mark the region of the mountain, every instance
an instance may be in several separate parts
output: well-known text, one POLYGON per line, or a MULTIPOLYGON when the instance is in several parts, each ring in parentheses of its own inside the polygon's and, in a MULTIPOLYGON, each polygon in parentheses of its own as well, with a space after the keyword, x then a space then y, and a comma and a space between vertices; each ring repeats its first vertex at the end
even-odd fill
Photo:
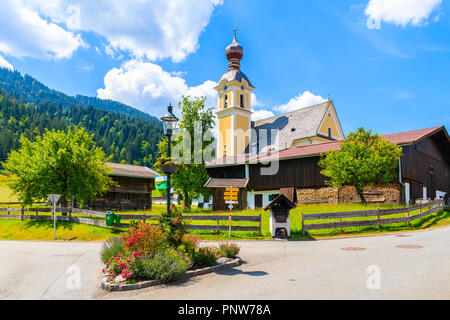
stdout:
POLYGON ((0 163, 6 159, 9 152, 19 147, 21 134, 30 139, 43 133, 48 129, 64 130, 69 126, 81 126, 93 134, 96 144, 104 149, 106 154, 112 157, 111 161, 147 166, 151 167, 159 155, 157 145, 163 135, 162 124, 158 119, 125 105, 116 102, 80 96, 72 97, 51 89, 29 76, 22 77, 19 72, 12 72, 0 68, 0 163), (116 105, 120 112, 111 112, 106 109, 116 110, 116 105))
POLYGON ((17 71, 11 71, 4 68, 0 68, 0 88, 4 89, 8 94, 14 97, 18 100, 22 100, 27 103, 39 104, 42 101, 50 101, 56 104, 60 103, 65 108, 75 105, 84 106, 92 106, 95 108, 139 119, 147 120, 156 124, 160 123, 159 119, 129 106, 112 100, 105 100, 93 97, 89 97, 80 95, 74 96, 70 96, 60 92, 51 89, 46 86, 34 78, 28 75, 23 75, 17 71))

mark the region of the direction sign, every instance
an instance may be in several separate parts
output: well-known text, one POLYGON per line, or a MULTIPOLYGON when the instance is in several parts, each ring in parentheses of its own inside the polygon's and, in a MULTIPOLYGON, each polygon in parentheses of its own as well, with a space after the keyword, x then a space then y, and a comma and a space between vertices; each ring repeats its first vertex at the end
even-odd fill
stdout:
POLYGON ((48 194, 49 201, 53 204, 54 203, 56 204, 59 200, 61 196, 60 194, 48 194))
POLYGON ((225 199, 223 200, 230 200, 237 201, 238 199, 238 197, 236 196, 227 196, 223 198, 225 199))
POLYGON ((229 187, 228 188, 227 186, 226 191, 237 192, 239 191, 239 188, 229 187))
POLYGON ((226 199, 225 204, 238 204, 238 201, 231 200, 227 200, 226 199))
POLYGON ((160 176, 155 178, 155 182, 163 182, 167 181, 167 176, 160 176))
POLYGON ((48 194, 49 201, 52 203, 53 207, 53 212, 54 230, 54 240, 56 240, 56 204, 60 198, 62 196, 59 194, 48 194))
POLYGON ((239 194, 236 192, 231 192, 228 191, 224 192, 224 195, 227 196, 236 196, 239 194))

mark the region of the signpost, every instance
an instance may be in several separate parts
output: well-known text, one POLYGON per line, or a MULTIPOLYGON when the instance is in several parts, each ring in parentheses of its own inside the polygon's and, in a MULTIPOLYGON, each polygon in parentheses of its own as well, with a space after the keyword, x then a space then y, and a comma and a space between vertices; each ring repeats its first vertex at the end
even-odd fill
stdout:
POLYGON ((156 190, 166 190, 167 188, 167 176, 160 176, 155 178, 156 190))
POLYGON ((53 210, 54 226, 54 240, 56 240, 56 204, 60 198, 62 196, 59 194, 48 194, 49 201, 51 202, 53 206, 53 210))
POLYGON ((225 203, 229 205, 228 207, 229 209, 229 223, 228 221, 229 229, 229 237, 231 237, 231 225, 232 211, 233 205, 238 204, 238 194, 239 190, 238 188, 234 188, 228 187, 224 193, 224 197, 225 203))

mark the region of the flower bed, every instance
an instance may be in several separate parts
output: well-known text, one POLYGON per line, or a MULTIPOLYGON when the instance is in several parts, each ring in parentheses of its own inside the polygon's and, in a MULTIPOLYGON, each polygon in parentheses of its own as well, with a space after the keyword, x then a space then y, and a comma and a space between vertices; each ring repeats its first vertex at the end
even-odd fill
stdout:
POLYGON ((142 222, 117 238, 109 239, 104 245, 101 252, 101 258, 104 263, 102 287, 107 290, 128 290, 146 287, 162 283, 166 283, 201 274, 239 265, 241 260, 237 258, 240 248, 236 244, 222 243, 219 247, 211 246, 200 246, 198 237, 185 234, 186 224, 181 214, 171 209, 171 213, 161 213, 158 226, 153 225, 142 222))
MULTIPOLYGON (((109 275, 105 275, 102 280, 102 288, 107 291, 127 291, 141 289, 163 284, 163 282, 159 280, 147 280, 141 281, 134 283, 128 283, 124 282, 118 283, 113 280, 109 275)), ((188 271, 183 275, 182 280, 197 276, 219 271, 225 269, 234 267, 239 266, 242 262, 240 258, 233 259, 225 258, 229 260, 224 260, 224 262, 211 267, 207 267, 188 271)))

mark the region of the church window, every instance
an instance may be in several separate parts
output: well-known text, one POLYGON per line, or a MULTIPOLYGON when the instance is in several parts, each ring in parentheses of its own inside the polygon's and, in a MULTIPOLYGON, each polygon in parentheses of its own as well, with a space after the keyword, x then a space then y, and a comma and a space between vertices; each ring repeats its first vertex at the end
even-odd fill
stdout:
POLYGON ((296 128, 291 128, 291 132, 295 132, 296 130, 296 128))
POLYGON ((240 96, 240 107, 243 108, 245 107, 244 102, 244 96, 242 93, 240 96))
POLYGON ((228 94, 225 94, 224 101, 224 108, 227 108, 228 106, 228 94))
POLYGON ((328 137, 331 138, 332 136, 332 128, 330 127, 328 127, 328 137))

